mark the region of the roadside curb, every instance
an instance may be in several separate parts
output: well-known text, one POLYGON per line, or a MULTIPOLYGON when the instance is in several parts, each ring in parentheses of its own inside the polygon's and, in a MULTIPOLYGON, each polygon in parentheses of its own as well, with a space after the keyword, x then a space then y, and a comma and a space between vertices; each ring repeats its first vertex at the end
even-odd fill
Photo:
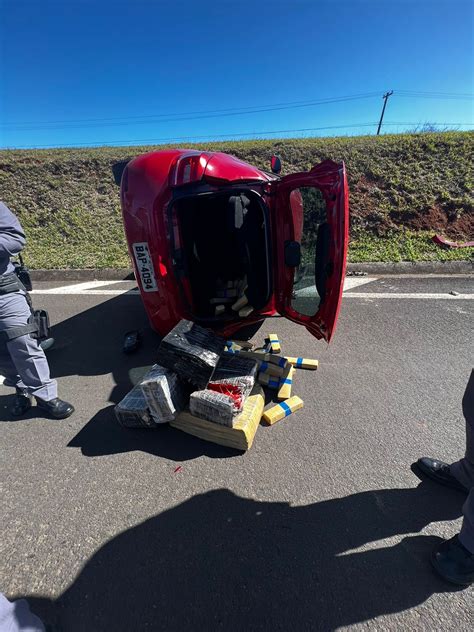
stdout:
MULTIPOLYGON (((384 262, 362 263, 348 263, 347 272, 352 275, 358 272, 375 275, 424 274, 474 274, 474 262, 468 261, 448 261, 444 262, 404 262, 388 263, 384 262)), ((110 269, 56 269, 52 270, 44 269, 31 270, 32 281, 79 281, 102 280, 134 280, 134 272, 129 268, 110 269)))
POLYGON ((32 280, 37 282, 46 281, 79 281, 102 280, 134 280, 134 274, 132 270, 128 268, 106 268, 102 269, 44 269, 30 270, 32 280))
POLYGON ((435 262, 395 262, 349 263, 347 266, 347 272, 351 274, 359 272, 363 273, 376 275, 425 274, 443 274, 447 275, 456 274, 474 274, 474 262, 470 261, 437 261, 435 262))

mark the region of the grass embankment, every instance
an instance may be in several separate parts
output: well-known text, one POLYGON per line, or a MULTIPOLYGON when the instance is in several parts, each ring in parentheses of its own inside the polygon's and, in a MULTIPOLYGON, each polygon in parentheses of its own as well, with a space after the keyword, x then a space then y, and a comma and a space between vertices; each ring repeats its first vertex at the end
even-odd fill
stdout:
MULTIPOLYGON (((344 160, 347 166, 350 191, 351 229, 350 262, 474 259, 474 249, 444 250, 432 243, 431 238, 437 231, 454 240, 472 239, 474 234, 473 170, 474 132, 454 132, 357 137, 206 143, 187 147, 227 152, 268 170, 271 153, 277 153, 282 157, 284 173, 307 169, 323 159, 344 160)), ((120 214, 118 189, 113 182, 111 166, 114 162, 149 151, 154 147, 105 147, 92 149, 10 150, 0 151, 0 198, 19 216, 28 236, 26 256, 31 268, 86 268, 127 267, 129 263, 120 214)))

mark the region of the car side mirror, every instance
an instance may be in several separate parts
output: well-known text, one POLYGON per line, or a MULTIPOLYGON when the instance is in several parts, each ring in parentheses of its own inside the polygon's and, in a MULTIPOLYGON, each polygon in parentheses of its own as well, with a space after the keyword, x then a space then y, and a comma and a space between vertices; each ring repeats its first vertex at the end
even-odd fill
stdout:
POLYGON ((272 173, 277 174, 281 173, 281 160, 279 156, 273 155, 271 158, 271 169, 272 173))

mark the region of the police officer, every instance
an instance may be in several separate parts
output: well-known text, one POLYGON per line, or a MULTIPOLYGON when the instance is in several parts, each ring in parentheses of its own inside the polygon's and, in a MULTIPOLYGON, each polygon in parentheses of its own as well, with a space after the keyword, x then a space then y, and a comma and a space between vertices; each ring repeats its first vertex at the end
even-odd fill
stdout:
POLYGON ((464 457, 454 463, 449 464, 437 459, 423 457, 416 462, 417 469, 438 483, 455 489, 467 495, 462 509, 464 518, 460 532, 452 538, 440 544, 433 552, 431 560, 435 569, 443 578, 452 583, 460 585, 469 585, 474 583, 474 371, 473 369, 463 398, 462 405, 466 423, 466 451, 464 457))
POLYGON ((28 322, 31 312, 24 290, 18 281, 9 257, 16 255, 25 247, 25 236, 19 221, 4 203, 0 201, 0 374, 4 376, 4 385, 16 387, 16 397, 10 413, 17 417, 24 415, 32 406, 31 395, 35 398, 37 406, 44 413, 56 419, 68 418, 74 411, 74 406, 58 398, 56 381, 51 379, 47 358, 36 340, 30 335, 35 329, 28 322))

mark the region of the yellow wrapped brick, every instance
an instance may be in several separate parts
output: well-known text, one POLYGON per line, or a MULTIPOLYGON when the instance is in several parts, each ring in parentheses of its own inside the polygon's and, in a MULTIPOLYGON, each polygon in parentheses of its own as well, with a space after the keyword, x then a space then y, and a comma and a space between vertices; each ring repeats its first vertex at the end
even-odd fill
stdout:
POLYGON ((280 387, 280 381, 277 376, 273 376, 267 373, 261 373, 263 372, 259 373, 258 378, 259 383, 270 388, 276 389, 280 387))
POLYGON ((242 295, 232 306, 232 310, 237 312, 242 309, 242 308, 248 304, 248 300, 246 296, 242 295))
MULTIPOLYGON (((288 362, 286 358, 282 357, 277 357, 273 354, 269 353, 254 351, 240 351, 240 354, 244 357, 248 357, 256 360, 262 362, 270 363, 279 367, 284 370, 288 367, 288 362)), ((284 373, 277 373, 281 375, 284 373)))
POLYGON ((291 366, 290 366, 284 376, 280 380, 279 388, 277 396, 277 400, 285 400, 290 398, 291 396, 292 385, 293 381, 293 376, 296 370, 291 366))
POLYGON ((253 344, 251 342, 238 340, 230 340, 232 341, 227 341, 243 349, 251 350, 253 348, 253 344))
POLYGON ((243 318, 247 317, 254 309, 252 306, 248 305, 246 305, 238 311, 239 316, 243 318))
POLYGON ((251 448, 262 414, 265 404, 262 386, 256 385, 245 402, 242 412, 236 416, 232 427, 228 427, 193 416, 189 411, 182 411, 170 425, 189 434, 217 444, 245 451, 251 448))
POLYGON ((280 353, 281 351, 280 342, 277 334, 269 334, 268 338, 270 345, 272 354, 273 353, 280 353))
POLYGON ((318 368, 319 362, 318 360, 298 357, 286 357, 287 361, 296 368, 302 368, 306 369, 315 370, 318 368))
POLYGON ((272 376, 276 376, 280 377, 284 375, 286 369, 273 363, 264 361, 257 360, 258 366, 258 370, 263 374, 268 374, 272 376))
POLYGON ((268 425, 272 425, 303 407, 303 400, 297 396, 294 396, 284 402, 282 402, 264 412, 262 418, 266 423, 268 425))

